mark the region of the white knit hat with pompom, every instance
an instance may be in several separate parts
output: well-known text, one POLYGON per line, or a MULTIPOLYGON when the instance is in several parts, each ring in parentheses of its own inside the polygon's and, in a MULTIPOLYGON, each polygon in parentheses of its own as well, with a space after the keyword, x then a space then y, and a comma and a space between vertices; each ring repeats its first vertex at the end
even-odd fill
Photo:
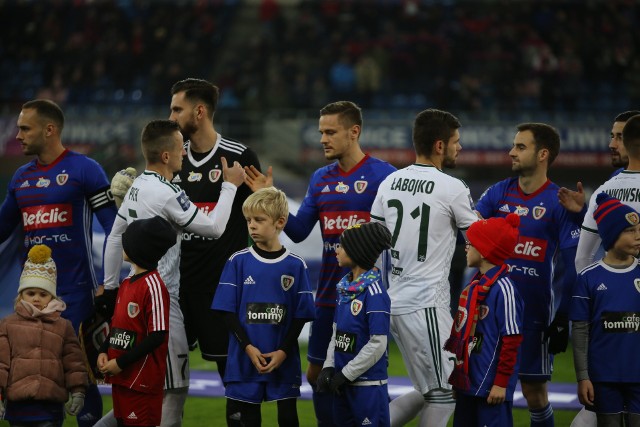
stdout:
POLYGON ((51 257, 52 250, 47 245, 35 245, 30 250, 28 254, 28 258, 24 265, 23 271, 20 277, 19 284, 18 293, 27 288, 37 288, 45 290, 57 298, 56 291, 57 271, 55 263, 51 257))

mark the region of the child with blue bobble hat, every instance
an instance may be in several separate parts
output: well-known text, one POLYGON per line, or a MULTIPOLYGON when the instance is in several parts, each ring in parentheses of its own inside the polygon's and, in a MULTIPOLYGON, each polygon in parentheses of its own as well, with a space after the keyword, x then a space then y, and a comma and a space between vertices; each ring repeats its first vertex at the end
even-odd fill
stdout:
POLYGON ((625 413, 630 425, 640 425, 640 368, 635 357, 640 351, 640 341, 636 335, 640 329, 640 267, 637 257, 640 250, 640 216, 634 209, 605 193, 599 193, 596 198, 597 207, 593 214, 606 253, 602 259, 584 268, 579 274, 572 293, 570 316, 572 323, 572 341, 579 400, 587 409, 596 413, 598 425, 624 426, 625 413))

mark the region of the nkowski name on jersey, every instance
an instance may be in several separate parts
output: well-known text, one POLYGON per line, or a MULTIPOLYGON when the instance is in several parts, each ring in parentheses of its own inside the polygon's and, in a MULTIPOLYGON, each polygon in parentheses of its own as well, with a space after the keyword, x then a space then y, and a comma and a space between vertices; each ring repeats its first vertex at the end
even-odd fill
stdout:
POLYGON ((599 193, 604 192, 618 199, 626 205, 630 206, 637 211, 640 211, 640 172, 623 170, 619 174, 612 177, 597 189, 593 194, 589 203, 589 207, 582 226, 586 230, 597 234, 598 228, 593 215, 597 207, 596 198, 599 193))
POLYGON ((542 329, 547 326, 554 308, 554 299, 552 287, 556 255, 559 250, 577 246, 581 227, 559 203, 557 195, 559 187, 550 180, 533 194, 524 194, 519 187, 517 177, 513 177, 497 183, 486 190, 477 203, 476 208, 483 218, 504 217, 510 213, 515 213, 520 216, 519 239, 514 251, 514 256, 506 261, 510 270, 510 276, 526 304, 524 319, 525 329, 542 329))
POLYGON ((334 307, 336 303, 336 285, 349 270, 338 265, 335 253, 341 233, 350 226, 360 223, 369 222, 371 207, 379 185, 386 176, 395 170, 389 163, 367 156, 347 174, 341 170, 336 162, 319 169, 313 174, 305 197, 295 217, 290 216, 284 232, 294 241, 300 241, 306 238, 319 219, 324 246, 320 276, 315 301, 316 305, 334 307))
POLYGON ((57 266, 57 279, 58 293, 74 292, 80 289, 90 289, 102 282, 102 277, 97 277, 93 267, 92 254, 92 222, 94 212, 107 234, 111 231, 116 209, 109 188, 109 183, 103 169, 93 160, 83 155, 67 150, 49 165, 43 166, 35 159, 17 170, 10 182, 7 196, 0 210, 0 241, 4 241, 15 229, 22 222, 25 250, 37 244, 44 244, 52 248, 52 256, 57 266))

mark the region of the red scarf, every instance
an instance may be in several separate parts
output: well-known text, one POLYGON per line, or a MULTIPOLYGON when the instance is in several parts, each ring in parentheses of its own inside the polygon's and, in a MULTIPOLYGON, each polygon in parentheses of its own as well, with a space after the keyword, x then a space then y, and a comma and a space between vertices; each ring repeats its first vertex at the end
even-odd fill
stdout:
POLYGON ((507 272, 507 265, 503 264, 491 277, 477 273, 468 285, 462 292, 459 301, 458 311, 454 320, 450 336, 444 345, 444 349, 454 354, 456 358, 454 369, 448 382, 460 390, 470 390, 470 381, 468 373, 469 367, 469 356, 476 343, 475 332, 479 314, 478 309, 480 305, 485 299, 491 287, 499 277, 507 272))

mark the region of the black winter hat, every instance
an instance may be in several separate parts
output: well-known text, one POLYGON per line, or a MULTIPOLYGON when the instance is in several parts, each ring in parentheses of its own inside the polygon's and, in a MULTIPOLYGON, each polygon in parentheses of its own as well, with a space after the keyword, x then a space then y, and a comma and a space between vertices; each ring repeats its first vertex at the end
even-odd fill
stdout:
POLYGON ((122 244, 125 252, 132 262, 145 269, 152 270, 156 268, 159 261, 165 254, 167 250, 177 243, 177 233, 170 223, 161 217, 156 216, 148 219, 140 219, 130 223, 122 236, 122 244))
POLYGON ((391 234, 387 228, 380 223, 374 222, 357 224, 346 229, 340 237, 340 244, 352 261, 359 266, 368 270, 374 267, 375 262, 383 250, 391 248, 391 234))

